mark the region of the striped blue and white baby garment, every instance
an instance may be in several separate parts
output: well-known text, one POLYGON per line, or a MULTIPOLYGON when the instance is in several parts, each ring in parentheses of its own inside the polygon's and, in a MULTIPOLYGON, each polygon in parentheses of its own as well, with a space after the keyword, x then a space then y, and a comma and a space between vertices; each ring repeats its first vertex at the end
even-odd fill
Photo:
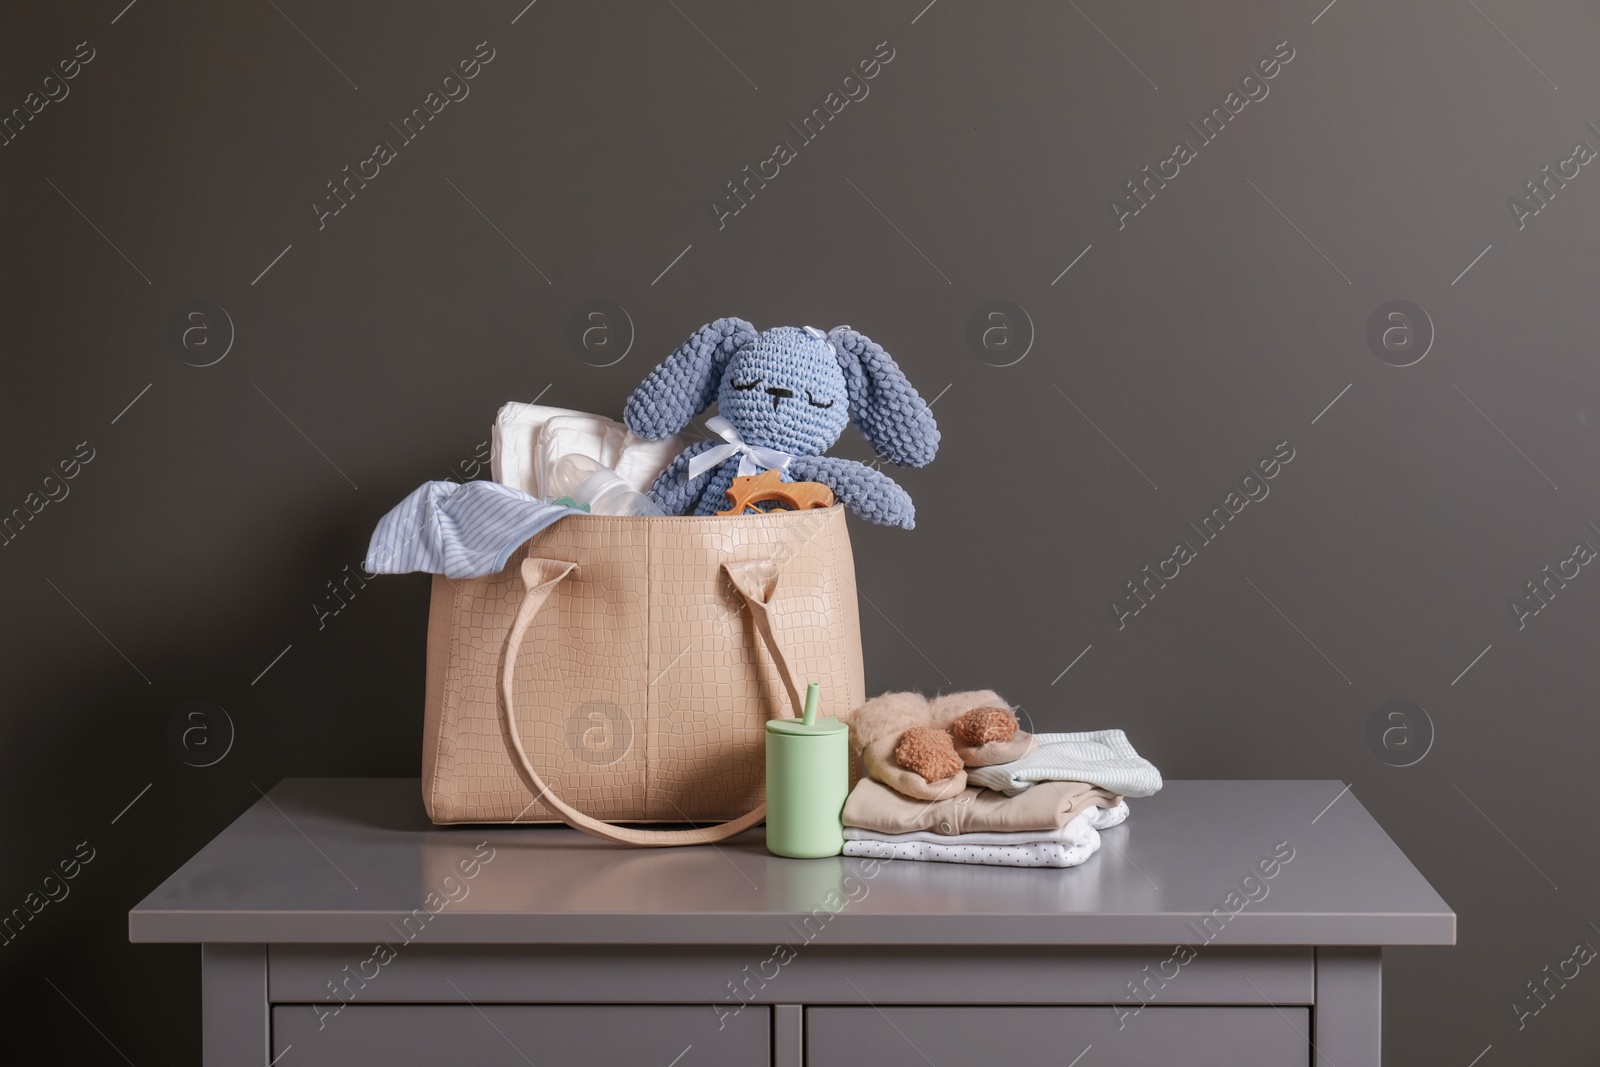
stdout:
POLYGON ((567 514, 581 514, 573 509, 544 502, 520 490, 490 481, 431 481, 423 484, 380 520, 371 537, 364 568, 371 574, 395 574, 419 571, 442 574, 455 580, 501 572, 511 554, 531 537, 567 514))

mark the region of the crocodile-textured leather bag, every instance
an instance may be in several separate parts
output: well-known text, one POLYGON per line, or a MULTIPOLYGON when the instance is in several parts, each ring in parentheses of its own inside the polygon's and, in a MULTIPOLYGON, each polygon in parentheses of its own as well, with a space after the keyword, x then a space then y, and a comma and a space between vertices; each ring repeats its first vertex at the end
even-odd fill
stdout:
POLYGON ((842 506, 726 517, 567 517, 530 539, 497 575, 456 581, 435 575, 430 608, 422 785, 427 812, 434 823, 566 823, 602 837, 642 845, 692 844, 723 839, 763 819, 765 721, 770 717, 798 715, 804 683, 819 681, 825 713, 842 714, 864 702, 864 685, 853 561, 842 506), (613 823, 689 823, 694 829, 665 831, 616 827, 613 823))

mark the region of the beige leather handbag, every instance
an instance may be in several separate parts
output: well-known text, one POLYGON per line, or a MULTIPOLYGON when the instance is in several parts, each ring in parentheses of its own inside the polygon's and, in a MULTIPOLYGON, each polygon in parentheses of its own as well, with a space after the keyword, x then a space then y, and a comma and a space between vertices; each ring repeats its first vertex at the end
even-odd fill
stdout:
POLYGON ((566 823, 600 837, 641 845, 680 845, 722 840, 763 820, 765 720, 799 714, 804 684, 820 682, 824 714, 844 715, 865 699, 853 560, 842 506, 826 508, 724 517, 569 516, 529 540, 498 575, 455 581, 435 575, 430 609, 422 786, 428 815, 436 823, 566 823), (612 826, 616 823, 689 823, 690 830, 656 831, 612 826))

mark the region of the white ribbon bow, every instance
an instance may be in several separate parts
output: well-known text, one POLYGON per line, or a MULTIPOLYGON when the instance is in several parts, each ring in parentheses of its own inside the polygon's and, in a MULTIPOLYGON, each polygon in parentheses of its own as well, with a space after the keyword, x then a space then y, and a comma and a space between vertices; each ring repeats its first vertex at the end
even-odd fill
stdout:
POLYGON ((745 477, 769 469, 785 471, 795 457, 791 454, 761 446, 751 445, 743 441, 734 425, 720 414, 707 420, 706 426, 723 438, 726 443, 714 447, 693 457, 687 469, 686 478, 691 480, 712 469, 737 454, 740 458, 737 474, 745 477))

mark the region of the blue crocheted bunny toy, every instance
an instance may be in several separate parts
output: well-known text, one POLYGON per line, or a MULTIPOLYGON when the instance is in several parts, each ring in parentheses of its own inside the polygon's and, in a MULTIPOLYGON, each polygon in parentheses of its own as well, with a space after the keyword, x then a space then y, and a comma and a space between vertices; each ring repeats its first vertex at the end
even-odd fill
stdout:
POLYGON ((728 507, 725 495, 734 477, 777 468, 783 481, 825 482, 849 511, 875 524, 913 528, 915 512, 911 498, 893 479, 864 463, 823 455, 851 419, 883 459, 902 466, 924 466, 933 459, 941 436, 929 409, 888 353, 866 336, 843 325, 825 334, 812 328, 777 327, 760 333, 745 320, 729 317, 705 325, 653 371, 628 399, 624 420, 634 435, 656 441, 681 431, 715 400, 720 414, 706 424, 725 439, 701 442, 683 451, 655 482, 648 495, 668 514, 711 515, 728 507))

